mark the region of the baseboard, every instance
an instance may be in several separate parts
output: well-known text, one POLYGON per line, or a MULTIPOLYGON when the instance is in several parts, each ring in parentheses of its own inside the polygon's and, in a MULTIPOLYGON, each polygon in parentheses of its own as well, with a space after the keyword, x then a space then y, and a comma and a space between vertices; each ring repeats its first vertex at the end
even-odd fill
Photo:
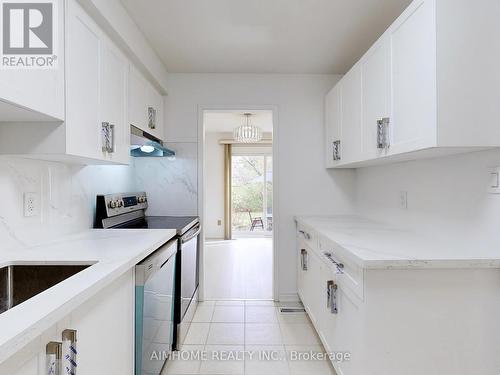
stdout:
POLYGON ((282 293, 280 294, 279 295, 279 302, 298 302, 300 301, 299 297, 297 293, 282 293))

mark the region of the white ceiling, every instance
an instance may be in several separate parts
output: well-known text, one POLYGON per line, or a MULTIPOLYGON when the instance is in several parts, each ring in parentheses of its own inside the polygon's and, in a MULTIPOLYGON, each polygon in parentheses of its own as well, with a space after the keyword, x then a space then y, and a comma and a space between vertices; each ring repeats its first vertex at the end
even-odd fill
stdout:
POLYGON ((272 115, 272 111, 259 110, 247 111, 237 111, 230 110, 226 111, 204 111, 204 124, 206 132, 230 132, 232 133, 235 128, 243 124, 245 120, 243 114, 244 112, 252 113, 251 119, 251 123, 260 127, 265 132, 272 132, 273 128, 272 115))
POLYGON ((121 0, 130 14, 165 64, 168 72, 226 73, 345 73, 355 62, 409 4, 412 0, 147 0, 121 0))

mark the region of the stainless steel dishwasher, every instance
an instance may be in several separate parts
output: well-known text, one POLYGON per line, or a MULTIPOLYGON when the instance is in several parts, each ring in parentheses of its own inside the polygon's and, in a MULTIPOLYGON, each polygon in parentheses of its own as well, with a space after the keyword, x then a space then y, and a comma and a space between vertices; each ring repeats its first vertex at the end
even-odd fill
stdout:
POLYGON ((172 348, 174 328, 174 289, 177 246, 177 240, 173 240, 164 245, 136 266, 135 271, 136 282, 135 293, 135 375, 159 375, 172 348))

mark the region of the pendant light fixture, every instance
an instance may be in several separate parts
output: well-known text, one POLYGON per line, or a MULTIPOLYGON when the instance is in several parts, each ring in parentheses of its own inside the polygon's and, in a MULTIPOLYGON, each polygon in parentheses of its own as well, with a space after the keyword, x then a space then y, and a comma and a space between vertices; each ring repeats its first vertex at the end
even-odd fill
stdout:
POLYGON ((262 129, 259 127, 251 124, 250 119, 252 115, 251 113, 244 113, 245 119, 245 123, 234 130, 233 135, 234 140, 239 143, 256 143, 262 140, 262 129))

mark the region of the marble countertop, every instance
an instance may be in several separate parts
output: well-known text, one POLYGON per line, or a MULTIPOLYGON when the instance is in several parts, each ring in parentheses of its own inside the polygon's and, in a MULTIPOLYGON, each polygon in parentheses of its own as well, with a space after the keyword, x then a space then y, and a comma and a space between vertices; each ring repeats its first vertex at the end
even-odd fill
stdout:
POLYGON ((78 306, 90 298, 175 236, 175 230, 130 229, 126 230, 103 230, 95 229, 72 235, 62 237, 52 242, 19 250, 0 250, 0 268, 12 264, 92 264, 91 266, 0 315, 0 363, 5 360, 67 315, 78 306))
POLYGON ((296 222, 314 231, 332 245, 333 251, 339 257, 366 269, 417 268, 500 268, 500 251, 497 247, 469 246, 458 240, 454 239, 432 238, 417 234, 409 230, 374 221, 358 216, 296 216, 296 222))

